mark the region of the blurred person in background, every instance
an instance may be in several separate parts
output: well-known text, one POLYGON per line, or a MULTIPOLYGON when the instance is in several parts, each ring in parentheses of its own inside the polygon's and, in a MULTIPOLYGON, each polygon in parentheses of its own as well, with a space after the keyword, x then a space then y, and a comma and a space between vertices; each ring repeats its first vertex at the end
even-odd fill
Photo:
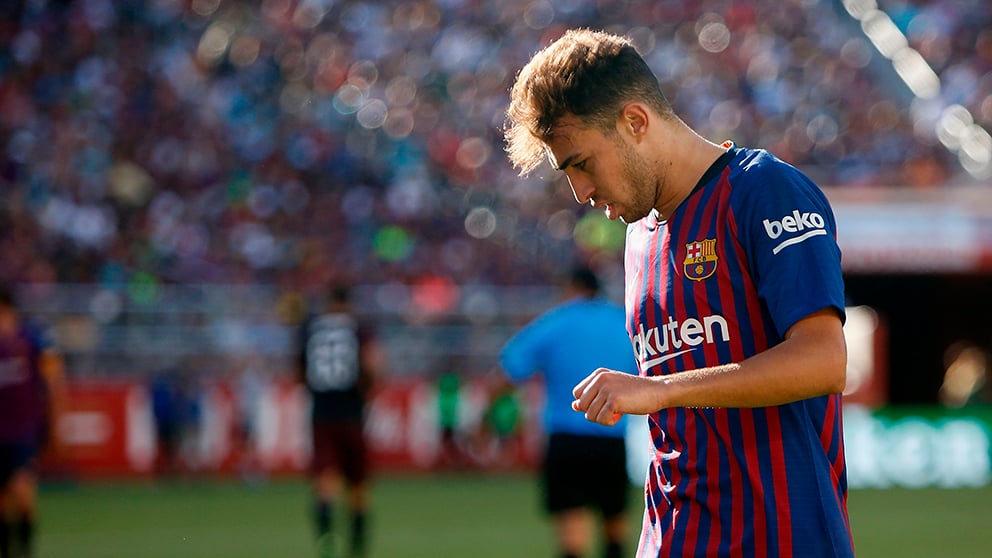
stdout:
POLYGON ((176 367, 167 367, 151 376, 148 388, 152 406, 152 416, 154 421, 156 437, 156 457, 154 469, 157 474, 164 478, 172 478, 180 469, 179 444, 180 416, 178 387, 175 382, 179 372, 176 367))
POLYGON ((238 450, 239 462, 238 467, 240 476, 245 483, 252 486, 260 484, 266 480, 266 474, 258 451, 260 423, 263 419, 263 400, 271 379, 264 372, 264 364, 256 353, 240 359, 234 380, 236 409, 235 439, 238 450))
POLYGON ((992 356, 987 348, 967 341, 959 341, 952 344, 945 352, 944 358, 945 368, 943 380, 938 392, 938 401, 946 407, 957 408, 973 405, 983 405, 992 404, 992 382, 989 381, 992 376, 992 356))
POLYGON ((623 309, 601 296, 599 279, 589 268, 577 267, 571 274, 564 291, 564 301, 528 324, 511 337, 500 352, 500 364, 508 379, 519 385, 539 373, 546 392, 544 423, 547 438, 541 476, 545 510, 552 518, 556 533, 558 557, 571 558, 583 555, 589 547, 591 538, 588 510, 592 507, 600 516, 604 543, 603 558, 618 558, 623 555, 623 544, 628 528, 626 514, 629 489, 623 419, 613 428, 588 421, 571 410, 572 388, 592 370, 601 367, 634 373, 637 369, 629 338, 626 333, 623 309))
POLYGON ((59 444, 56 431, 57 421, 63 405, 63 367, 61 358, 43 331, 23 318, 16 305, 11 290, 0 286, 0 558, 28 558, 32 556, 37 512, 37 483, 36 459, 47 444, 51 450, 58 452, 59 444))
POLYGON ((311 467, 314 503, 313 513, 321 558, 336 555, 337 542, 333 535, 336 505, 346 487, 348 495, 347 508, 350 514, 350 558, 360 558, 366 555, 369 499, 368 482, 371 471, 370 457, 363 431, 365 409, 383 362, 374 334, 365 324, 360 323, 351 305, 349 288, 337 285, 330 290, 326 307, 323 311, 307 318, 302 326, 300 378, 312 397, 311 421, 313 453, 311 467))
POLYGON ((440 433, 440 445, 436 467, 447 469, 462 469, 466 464, 466 458, 459 428, 459 410, 462 403, 461 392, 462 387, 460 375, 454 366, 449 366, 438 378, 437 384, 438 422, 440 433))
POLYGON ((510 382, 500 381, 490 393, 488 401, 479 421, 472 445, 472 453, 477 465, 489 470, 497 470, 511 468, 517 460, 520 451, 522 418, 521 403, 515 388, 510 382))
POLYGON ((533 57, 519 73, 511 92, 506 139, 510 160, 525 174, 546 161, 566 176, 577 202, 604 208, 607 218, 627 222, 625 256, 627 326, 640 364, 640 377, 602 366, 575 386, 573 408, 594 423, 613 426, 623 414, 648 415, 655 456, 648 470, 644 522, 637 556, 757 556, 850 557, 854 554, 848 516, 841 401, 846 371, 844 287, 832 208, 812 180, 766 151, 714 143, 699 135, 674 113, 649 66, 626 37, 588 30, 571 30, 533 57))

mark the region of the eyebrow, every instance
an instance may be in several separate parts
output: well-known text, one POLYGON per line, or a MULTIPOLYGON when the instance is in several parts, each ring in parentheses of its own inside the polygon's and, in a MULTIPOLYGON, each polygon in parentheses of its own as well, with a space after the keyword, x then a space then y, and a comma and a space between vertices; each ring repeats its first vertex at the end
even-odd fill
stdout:
POLYGON ((562 171, 570 165, 578 156, 578 154, 572 154, 559 164, 557 170, 562 171))

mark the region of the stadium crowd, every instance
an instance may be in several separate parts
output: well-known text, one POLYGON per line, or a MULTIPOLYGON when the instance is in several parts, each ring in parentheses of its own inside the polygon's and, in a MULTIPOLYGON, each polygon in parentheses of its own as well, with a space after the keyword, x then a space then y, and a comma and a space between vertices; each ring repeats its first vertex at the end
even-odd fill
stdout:
MULTIPOLYGON (((337 278, 409 282, 436 275, 458 284, 547 284, 559 276, 579 250, 588 258, 618 259, 617 227, 597 225, 598 212, 576 207, 551 171, 529 180, 519 180, 502 153, 503 114, 515 67, 568 26, 591 26, 631 35, 652 64, 677 111, 711 139, 770 149, 826 186, 937 187, 962 174, 956 159, 933 136, 935 111, 915 103, 837 0, 727 1, 425 0, 406 2, 365 2, 350 0, 156 0, 28 0, 3 3, 0 21, 0 283, 265 283, 309 293, 337 278), (594 231, 573 244, 572 231, 594 231)), ((946 83, 941 98, 930 103, 961 103, 987 128, 992 124, 992 4, 979 0, 880 0, 879 7, 887 11, 946 83)))

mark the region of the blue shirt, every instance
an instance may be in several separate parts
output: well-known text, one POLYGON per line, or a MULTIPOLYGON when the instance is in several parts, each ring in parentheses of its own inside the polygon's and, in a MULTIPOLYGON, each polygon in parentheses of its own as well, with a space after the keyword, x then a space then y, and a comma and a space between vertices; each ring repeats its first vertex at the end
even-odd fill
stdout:
POLYGON ((630 340, 626 332, 624 309, 601 297, 587 299, 579 297, 569 300, 540 316, 516 333, 506 344, 500 354, 500 364, 513 382, 523 382, 539 372, 543 374, 546 391, 544 417, 546 433, 564 433, 599 436, 623 437, 625 432, 625 418, 613 427, 598 425, 585 419, 584 414, 572 410, 572 388, 594 370, 601 367, 636 374, 637 368, 630 340))

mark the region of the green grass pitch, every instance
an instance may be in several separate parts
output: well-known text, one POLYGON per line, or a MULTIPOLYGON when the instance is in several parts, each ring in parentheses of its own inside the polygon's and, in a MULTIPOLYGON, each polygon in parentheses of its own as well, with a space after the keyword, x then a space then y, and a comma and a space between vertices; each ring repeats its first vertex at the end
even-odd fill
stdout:
MULTIPOLYGON (((38 558, 177 558, 316 558, 311 536, 307 487, 299 480, 279 480, 251 488, 236 482, 104 483, 69 486, 46 485, 41 489, 38 558)), ((524 475, 432 475, 424 476, 382 476, 375 481, 370 558, 527 557, 541 558, 553 556, 550 528, 537 505, 538 492, 531 477, 524 475)), ((992 487, 974 490, 902 489, 853 491, 848 499, 858 558, 984 558, 992 555, 992 487)), ((631 487, 636 512, 632 515, 631 557, 640 518, 640 488, 631 487)), ((339 527, 346 522, 339 512, 339 527)))

